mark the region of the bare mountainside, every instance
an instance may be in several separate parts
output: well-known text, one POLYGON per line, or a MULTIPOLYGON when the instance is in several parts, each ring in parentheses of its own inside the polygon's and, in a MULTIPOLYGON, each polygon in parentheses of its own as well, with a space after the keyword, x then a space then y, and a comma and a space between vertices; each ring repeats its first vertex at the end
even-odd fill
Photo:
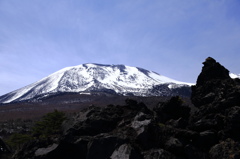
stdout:
MULTIPOLYGON (((144 103, 151 109, 156 106, 159 102, 164 102, 172 97, 156 96, 149 97, 131 96, 132 97, 127 96, 123 96, 115 95, 107 93, 100 92, 96 92, 91 95, 75 93, 63 93, 50 96, 45 98, 40 101, 28 101, 16 102, 8 103, 0 105, 0 122, 2 121, 18 119, 31 119, 38 118, 47 113, 56 110, 67 112, 69 113, 76 112, 93 105, 103 107, 109 105, 125 105, 125 100, 129 98, 144 103)), ((190 97, 182 97, 183 100, 191 106, 190 97)))

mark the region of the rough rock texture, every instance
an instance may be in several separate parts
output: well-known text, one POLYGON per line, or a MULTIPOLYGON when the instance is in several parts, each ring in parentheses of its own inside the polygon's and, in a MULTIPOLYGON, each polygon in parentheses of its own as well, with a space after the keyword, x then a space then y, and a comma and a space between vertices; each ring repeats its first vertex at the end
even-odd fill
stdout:
POLYGON ((157 114, 158 120, 163 123, 166 123, 167 121, 172 124, 180 127, 184 127, 184 125, 187 124, 186 122, 188 119, 190 115, 190 109, 189 107, 184 105, 182 100, 178 97, 172 97, 170 100, 164 103, 159 103, 154 109, 154 110, 157 114), (184 123, 185 121, 185 124, 184 123))
POLYGON ((213 159, 220 159, 218 158, 225 159, 239 159, 240 157, 240 143, 233 140, 229 138, 229 139, 226 140, 221 142, 218 144, 212 147, 209 153, 210 154, 210 158, 213 159))
POLYGON ((197 80, 197 84, 192 89, 192 102, 198 109, 194 113, 190 114, 190 108, 184 104, 182 100, 178 97, 174 97, 164 103, 159 103, 153 110, 149 110, 144 104, 130 99, 126 100, 125 106, 117 106, 111 105, 103 108, 92 106, 80 112, 75 116, 63 123, 62 128, 63 128, 62 135, 58 139, 36 140, 25 144, 14 156, 15 159, 24 159, 28 158, 41 159, 64 159, 68 158, 77 159, 157 159, 234 159, 240 158, 240 83, 238 79, 231 79, 228 74, 230 72, 209 56, 204 63, 202 71, 197 80))
POLYGON ((232 79, 229 75, 229 71, 219 63, 214 60, 213 58, 209 57, 208 57, 204 63, 203 61, 204 67, 203 65, 202 71, 198 77, 196 85, 192 87, 192 94, 191 98, 194 105, 198 107, 209 104, 214 105, 212 109, 216 108, 217 107, 226 107, 230 106, 239 105, 240 103, 240 98, 238 98, 240 94, 240 86, 239 79, 232 79))
POLYGON ((240 84, 239 79, 233 79, 229 77, 229 71, 215 60, 209 56, 204 63, 203 61, 204 67, 203 65, 202 71, 198 77, 196 86, 192 86, 192 97, 191 97, 193 104, 200 109, 191 116, 188 128, 201 133, 197 142, 199 148, 200 147, 203 146, 202 150, 206 152, 210 150, 210 158, 239 158, 240 149, 238 145, 240 138, 240 84))
POLYGON ((151 150, 147 152, 144 153, 144 159, 175 159, 175 156, 174 156, 170 153, 163 149, 155 149, 151 150))
MULTIPOLYGON (((177 129, 169 125, 165 125, 159 120, 155 112, 151 111, 142 103, 138 103, 134 100, 128 99, 125 106, 115 106, 113 105, 104 107, 104 108, 92 106, 80 112, 74 117, 63 123, 63 135, 57 140, 50 139, 45 141, 41 140, 33 141, 24 145, 14 156, 14 158, 19 159, 27 158, 46 159, 60 158, 61 159, 68 158, 105 159, 109 158, 114 159, 145 159, 166 158, 173 159, 178 157, 176 156, 187 156, 184 152, 184 148, 186 144, 190 144, 197 134, 189 130, 177 129)), ((180 117, 178 113, 176 113, 176 117, 173 116, 174 120, 180 117)), ((173 119, 169 117, 169 120, 173 119)))
POLYGON ((0 139, 0 158, 6 158, 11 154, 11 150, 1 138, 0 139))

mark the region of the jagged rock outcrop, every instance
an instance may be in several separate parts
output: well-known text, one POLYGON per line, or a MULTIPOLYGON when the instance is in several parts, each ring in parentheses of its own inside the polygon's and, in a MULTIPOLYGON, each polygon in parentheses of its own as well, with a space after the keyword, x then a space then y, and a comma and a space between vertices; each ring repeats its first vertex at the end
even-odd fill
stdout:
POLYGON ((239 120, 238 121, 239 115, 238 111, 240 104, 240 86, 239 79, 233 79, 229 77, 229 71, 224 67, 213 59, 213 58, 208 57, 204 63, 202 70, 198 78, 196 86, 192 86, 192 101, 195 106, 199 107, 199 111, 194 114, 191 119, 192 129, 199 131, 209 130, 213 129, 217 131, 224 130, 221 134, 227 134, 231 132, 235 131, 239 132, 237 124, 239 120))
POLYGON ((191 98, 194 105, 198 107, 200 107, 208 104, 210 104, 206 107, 211 108, 209 105, 213 105, 214 108, 219 109, 216 107, 226 107, 226 108, 230 106, 239 105, 240 103, 240 99, 238 98, 240 94, 240 84, 239 79, 232 79, 229 75, 229 71, 223 66, 214 59, 210 57, 208 57, 204 63, 203 61, 204 67, 203 65, 202 71, 198 77, 196 85, 192 87, 192 94, 191 98))
POLYGON ((49 137, 49 140, 35 140, 26 144, 15 154, 14 159, 21 159, 29 158, 40 159, 64 159, 68 158, 77 159, 155 159, 225 159, 240 158, 240 97, 240 83, 238 79, 231 79, 228 74, 230 72, 212 58, 207 58, 204 64, 202 71, 197 80, 197 84, 192 89, 192 102, 199 109, 192 113, 189 107, 185 105, 179 97, 173 97, 169 100, 163 103, 159 103, 153 110, 148 109, 146 105, 127 98, 125 106, 119 106, 111 105, 104 107, 91 106, 81 111, 75 116, 64 122, 62 126, 62 134, 58 139, 49 137))
POLYGON ((203 85, 208 82, 212 80, 216 80, 217 79, 221 80, 230 79, 229 72, 228 70, 214 59, 212 57, 208 57, 203 63, 204 65, 202 69, 202 71, 199 75, 197 81, 197 86, 202 85, 203 85))
MULTIPOLYGON (((27 158, 44 159, 51 159, 55 158, 66 159, 64 158, 104 159, 108 158, 115 159, 146 159, 165 158, 174 159, 179 156, 183 157, 187 155, 184 151, 186 145, 191 143, 198 136, 196 133, 189 130, 179 129, 167 124, 161 123, 156 112, 149 110, 143 103, 139 103, 133 100, 130 99, 126 100, 126 105, 122 106, 118 106, 110 105, 103 108, 94 106, 89 107, 80 112, 75 116, 64 123, 63 124, 63 133, 60 138, 56 139, 40 140, 36 140, 26 144, 15 154, 14 158, 19 159, 27 158)), ((172 113, 168 112, 172 115, 167 119, 174 120, 181 118, 178 113, 172 113)), ((168 102, 169 104, 170 102, 180 98, 176 97, 168 102)))
POLYGON ((234 79, 230 78, 228 70, 223 66, 217 62, 213 58, 209 57, 203 62, 204 66, 203 65, 202 71, 198 77, 196 86, 192 86, 192 97, 191 97, 193 104, 199 108, 191 117, 189 125, 189 129, 200 132, 200 139, 198 143, 205 146, 205 151, 209 151, 210 158, 239 158, 240 149, 238 145, 240 138, 240 97, 240 84, 239 79, 234 79))

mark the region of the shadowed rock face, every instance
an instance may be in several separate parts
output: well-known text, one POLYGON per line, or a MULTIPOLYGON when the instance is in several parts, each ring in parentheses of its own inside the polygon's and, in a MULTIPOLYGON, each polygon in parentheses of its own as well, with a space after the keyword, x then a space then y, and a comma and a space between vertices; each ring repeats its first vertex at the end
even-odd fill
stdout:
POLYGON ((210 57, 208 57, 203 63, 202 71, 198 77, 197 82, 197 86, 200 86, 208 82, 209 81, 219 79, 219 80, 223 80, 230 79, 229 72, 228 70, 214 59, 210 57))
POLYGON ((179 97, 173 97, 164 103, 160 103, 152 110, 148 109, 143 103, 139 103, 135 100, 127 99, 125 106, 118 106, 110 105, 102 108, 93 106, 81 111, 75 116, 64 122, 62 126, 63 131, 61 136, 56 139, 49 138, 48 141, 36 140, 26 144, 15 154, 14 159, 21 159, 29 158, 40 159, 68 159, 66 158, 99 159, 158 159, 162 158, 167 159, 224 159, 240 158, 240 125, 240 83, 238 79, 233 80, 228 76, 229 71, 209 56, 204 63, 202 71, 197 80, 197 84, 192 89, 192 101, 195 106, 200 108, 193 113, 190 113, 190 108, 186 106, 179 97))
POLYGON ((238 105, 240 104, 240 100, 238 100, 238 96, 240 95, 240 86, 239 79, 232 79, 229 75, 229 71, 223 66, 214 59, 210 57, 208 57, 203 63, 204 65, 201 72, 198 77, 196 85, 192 87, 192 93, 191 97, 192 101, 193 104, 198 107, 209 104, 214 105, 215 109, 217 105, 220 107, 224 107, 230 104, 231 106, 238 105))
POLYGON ((214 59, 209 57, 203 62, 204 66, 203 65, 202 71, 198 77, 196 86, 192 86, 192 94, 191 98, 194 105, 200 109, 191 116, 189 123, 189 128, 195 131, 200 132, 200 140, 198 143, 208 148, 210 154, 209 158, 239 158, 240 156, 239 144, 240 138, 240 84, 239 79, 234 79, 230 78, 228 70, 214 59))

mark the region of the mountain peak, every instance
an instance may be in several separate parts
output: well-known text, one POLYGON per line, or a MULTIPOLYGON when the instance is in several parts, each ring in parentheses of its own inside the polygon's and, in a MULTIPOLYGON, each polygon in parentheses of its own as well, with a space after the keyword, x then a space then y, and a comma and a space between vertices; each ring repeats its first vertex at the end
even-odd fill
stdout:
POLYGON ((125 95, 130 93, 137 96, 144 96, 155 95, 148 92, 155 86, 163 84, 167 84, 168 88, 178 87, 184 85, 190 85, 192 84, 177 81, 150 71, 141 68, 128 66, 124 65, 109 65, 90 63, 79 65, 77 66, 67 67, 56 72, 34 83, 17 90, 9 93, 0 97, 0 103, 10 103, 8 102, 27 100, 33 98, 37 96, 48 96, 49 94, 65 92, 77 92, 77 93, 89 91, 93 91, 110 90, 118 94, 125 95))

